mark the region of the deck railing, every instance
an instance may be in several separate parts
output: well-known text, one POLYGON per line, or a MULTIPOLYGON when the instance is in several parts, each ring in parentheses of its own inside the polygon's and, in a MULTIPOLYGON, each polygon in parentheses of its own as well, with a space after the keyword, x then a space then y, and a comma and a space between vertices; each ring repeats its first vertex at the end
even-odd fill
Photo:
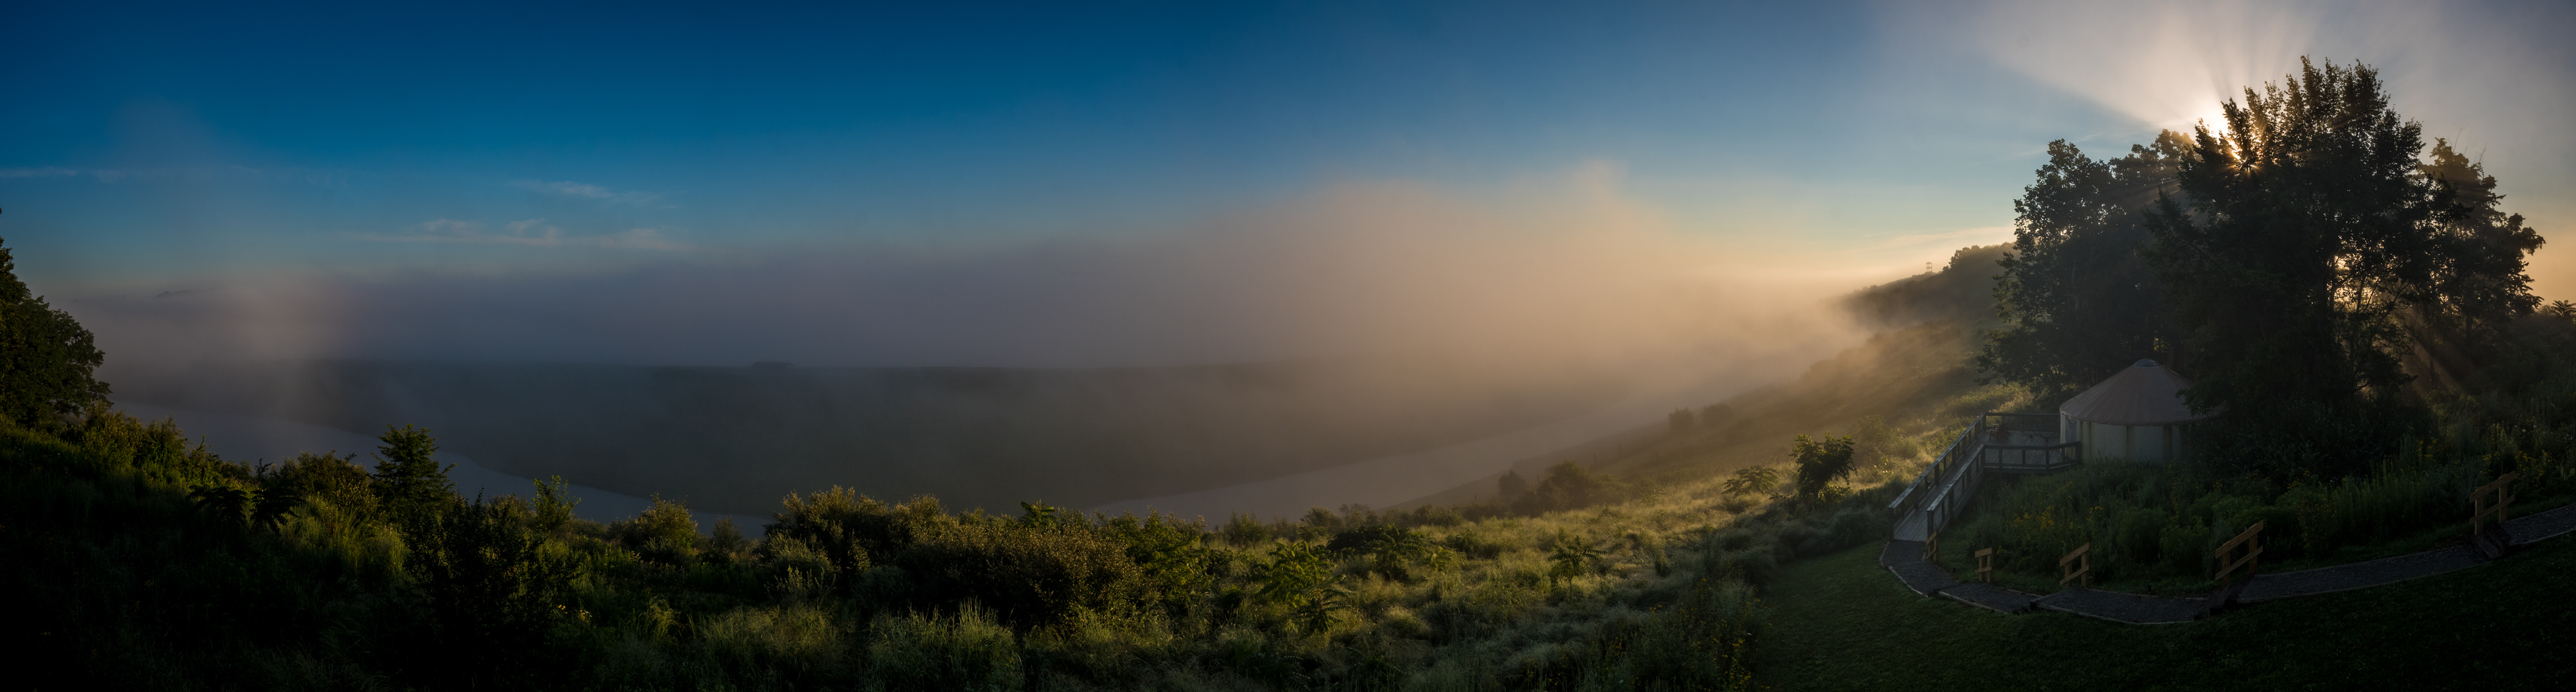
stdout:
POLYGON ((2067 442, 2050 445, 1986 445, 1982 452, 1983 466, 2006 473, 2044 474, 2072 468, 2079 462, 2071 453, 2077 450, 2079 443, 2067 442))
POLYGON ((1913 509, 1931 500, 1930 495, 1945 483, 1963 462, 1974 454, 1974 449, 1983 432, 1983 418, 1974 422, 1948 445, 1891 504, 1889 508, 1901 511, 1913 509))
POLYGON ((2057 441, 2059 432, 2056 415, 1990 412, 1977 416, 1889 506, 1904 518, 1906 512, 1922 512, 1926 534, 1936 533, 1963 511, 1988 471, 2023 474, 2057 472, 2080 463, 2078 443, 2057 441))
POLYGON ((1926 529, 1928 533, 1936 533, 1946 527, 1949 522, 1962 512, 1973 497, 1975 490, 1982 481, 1986 468, 1984 464, 1969 463, 1961 465, 1958 476, 1942 486, 1923 508, 1926 518, 1926 529))

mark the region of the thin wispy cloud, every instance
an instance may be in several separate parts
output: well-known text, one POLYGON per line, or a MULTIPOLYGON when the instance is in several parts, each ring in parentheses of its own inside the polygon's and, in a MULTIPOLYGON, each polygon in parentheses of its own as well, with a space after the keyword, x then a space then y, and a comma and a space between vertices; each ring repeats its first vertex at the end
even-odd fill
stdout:
POLYGON ((598 201, 613 204, 625 204, 639 207, 652 205, 661 198, 661 194, 636 191, 620 191, 597 185, 567 181, 516 180, 511 182, 511 186, 520 189, 578 199, 598 201))
POLYGON ((688 250, 689 246, 668 239, 661 228, 635 228, 609 234, 579 235, 568 234, 561 227, 545 223, 544 218, 510 222, 494 232, 480 222, 438 219, 418 224, 411 232, 391 234, 356 234, 359 238, 375 242, 492 244, 534 247, 579 247, 671 251, 688 250))
POLYGON ((248 180, 268 182, 289 182, 327 186, 345 184, 351 175, 343 171, 294 167, 259 167, 235 165, 214 165, 210 166, 172 166, 141 168, 69 168, 56 166, 0 168, 0 179, 88 177, 102 183, 182 181, 248 180))

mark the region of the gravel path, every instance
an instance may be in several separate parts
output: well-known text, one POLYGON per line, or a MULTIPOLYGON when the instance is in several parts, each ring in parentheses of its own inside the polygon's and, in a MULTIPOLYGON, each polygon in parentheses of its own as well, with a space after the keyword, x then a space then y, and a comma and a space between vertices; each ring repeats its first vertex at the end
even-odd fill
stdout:
POLYGON ((2526 544, 2576 531, 2576 503, 2535 514, 2510 520, 2504 524, 2515 545, 2526 544))
MULTIPOLYGON (((2213 611, 2210 598, 2178 598, 2114 592, 2078 587, 2040 597, 1979 582, 1961 583, 1938 565, 1922 559, 1923 542, 1893 539, 1883 546, 1879 562, 1911 590, 1928 597, 1938 595, 2002 613, 2028 612, 2032 607, 2133 624, 2184 623, 2207 616, 2213 611)), ((2490 560, 2473 546, 2455 546, 2377 560, 2290 572, 2255 575, 2243 584, 2234 602, 2250 603, 2368 588, 2477 566, 2490 560)), ((2505 522, 2504 532, 2516 547, 2576 531, 2576 503, 2505 522)))
POLYGON ((2207 599, 2161 597, 2099 590, 2075 586, 2038 599, 2034 605, 2040 608, 2131 624, 2159 624, 2188 622, 2205 616, 2209 609, 2207 599))
POLYGON ((2032 607, 2039 597, 2033 595, 1980 582, 1967 582, 1941 591, 1940 595, 1975 606, 2008 614, 2024 612, 2032 607))
POLYGON ((1882 550, 1880 564, 1895 574, 1904 585, 1918 594, 1929 597, 1961 584, 1936 564, 1921 560, 1923 542, 1896 540, 1889 542, 1882 550))
POLYGON ((2457 546, 2371 561, 2298 571, 2255 575, 2237 600, 2248 603, 2344 591, 2382 585, 2471 567, 2486 561, 2475 549, 2467 546, 2457 546))

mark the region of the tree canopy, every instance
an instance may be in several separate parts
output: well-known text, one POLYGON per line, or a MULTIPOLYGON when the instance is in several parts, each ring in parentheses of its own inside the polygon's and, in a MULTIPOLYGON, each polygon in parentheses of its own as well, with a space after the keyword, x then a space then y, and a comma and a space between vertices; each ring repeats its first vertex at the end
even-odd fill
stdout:
MULTIPOLYGON (((2427 338, 2473 353, 2494 339, 2500 327, 2535 310, 2525 259, 2544 242, 2521 218, 2499 210, 2496 178, 2440 140, 2427 153, 2420 124, 2394 113, 2376 69, 2303 61, 2301 71, 2222 103, 2223 123, 2198 125, 2189 136, 2168 131, 2119 160, 2094 160, 2064 140, 2050 144, 2048 161, 2016 204, 2016 240, 1995 286, 2003 328, 1992 331, 1976 362, 1989 376, 2059 394, 2097 381, 2140 357, 2157 357, 2195 379, 2185 398, 2198 410, 2231 410, 2232 429, 2309 440, 2361 437, 2358 413, 2392 407, 2411 378, 2405 358, 2427 338)), ((2310 443, 2264 444, 2294 455, 2321 452, 2310 443)))
POLYGON ((1823 497, 1833 481, 1848 477, 1856 470, 1854 463, 1854 440, 1848 436, 1827 436, 1817 439, 1801 434, 1794 439, 1791 455, 1795 463, 1795 480, 1798 496, 1803 499, 1814 500, 1823 497))
POLYGON ((2038 178, 2013 205, 2017 213, 2015 241, 1999 264, 2003 270, 1995 282, 1996 308, 2005 326, 1992 332, 1975 360, 1990 378, 2019 382, 2044 391, 2065 391, 2092 385, 2146 354, 2173 362, 2173 335, 2164 289, 2140 253, 2149 236, 2142 210, 2173 189, 2174 170, 2190 144, 2181 134, 2165 130, 2151 146, 2133 145, 2129 156, 2107 160, 2094 160, 2064 139, 2049 143, 2049 161, 2038 170, 2038 178))
POLYGON ((14 273, 14 260, 9 249, 0 246, 0 415, 19 425, 36 425, 63 415, 78 412, 91 403, 104 401, 111 387, 92 376, 104 359, 91 334, 66 312, 52 307, 40 296, 36 296, 14 273))
POLYGON ((2167 196, 2145 214, 2152 239, 2146 254, 2174 300, 2174 317, 2188 334, 2198 380, 2186 395, 2196 408, 2225 407, 2262 418, 2286 411, 2345 408, 2361 399, 2391 396, 2409 379, 2401 359, 2412 347, 2408 322, 2426 322, 2476 335, 2535 308, 2522 258, 2542 244, 2539 235, 2494 211, 2493 179, 2444 146, 2426 163, 2420 124, 2395 114, 2375 69, 2303 62, 2302 72, 2223 104, 2225 130, 2199 126, 2175 176, 2180 197, 2167 196))

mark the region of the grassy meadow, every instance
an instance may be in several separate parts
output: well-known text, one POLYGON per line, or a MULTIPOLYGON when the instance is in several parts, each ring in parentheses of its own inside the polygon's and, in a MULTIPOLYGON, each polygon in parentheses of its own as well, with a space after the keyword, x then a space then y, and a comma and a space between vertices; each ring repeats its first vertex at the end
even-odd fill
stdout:
POLYGON ((0 443, 10 477, 0 548, 44 569, 12 569, 14 639, 98 685, 188 689, 602 688, 607 689, 1750 689, 1747 649, 1760 639, 1754 595, 1788 561, 1868 543, 1885 532, 1889 485, 1852 490, 1833 503, 1730 498, 1716 480, 1625 490, 1626 499, 1528 515, 1482 507, 1476 520, 1453 510, 1315 512, 1296 522, 1196 526, 1157 516, 1086 516, 1033 504, 1017 517, 947 512, 931 498, 889 504, 842 491, 788 498, 759 542, 726 525, 703 532, 672 504, 612 525, 574 520, 550 485, 524 497, 456 498, 408 509, 383 498, 347 460, 316 455, 261 469, 225 461, 185 444, 181 431, 101 410, 66 431, 7 430, 0 443), (291 494, 305 500, 287 510, 262 501, 291 494))

